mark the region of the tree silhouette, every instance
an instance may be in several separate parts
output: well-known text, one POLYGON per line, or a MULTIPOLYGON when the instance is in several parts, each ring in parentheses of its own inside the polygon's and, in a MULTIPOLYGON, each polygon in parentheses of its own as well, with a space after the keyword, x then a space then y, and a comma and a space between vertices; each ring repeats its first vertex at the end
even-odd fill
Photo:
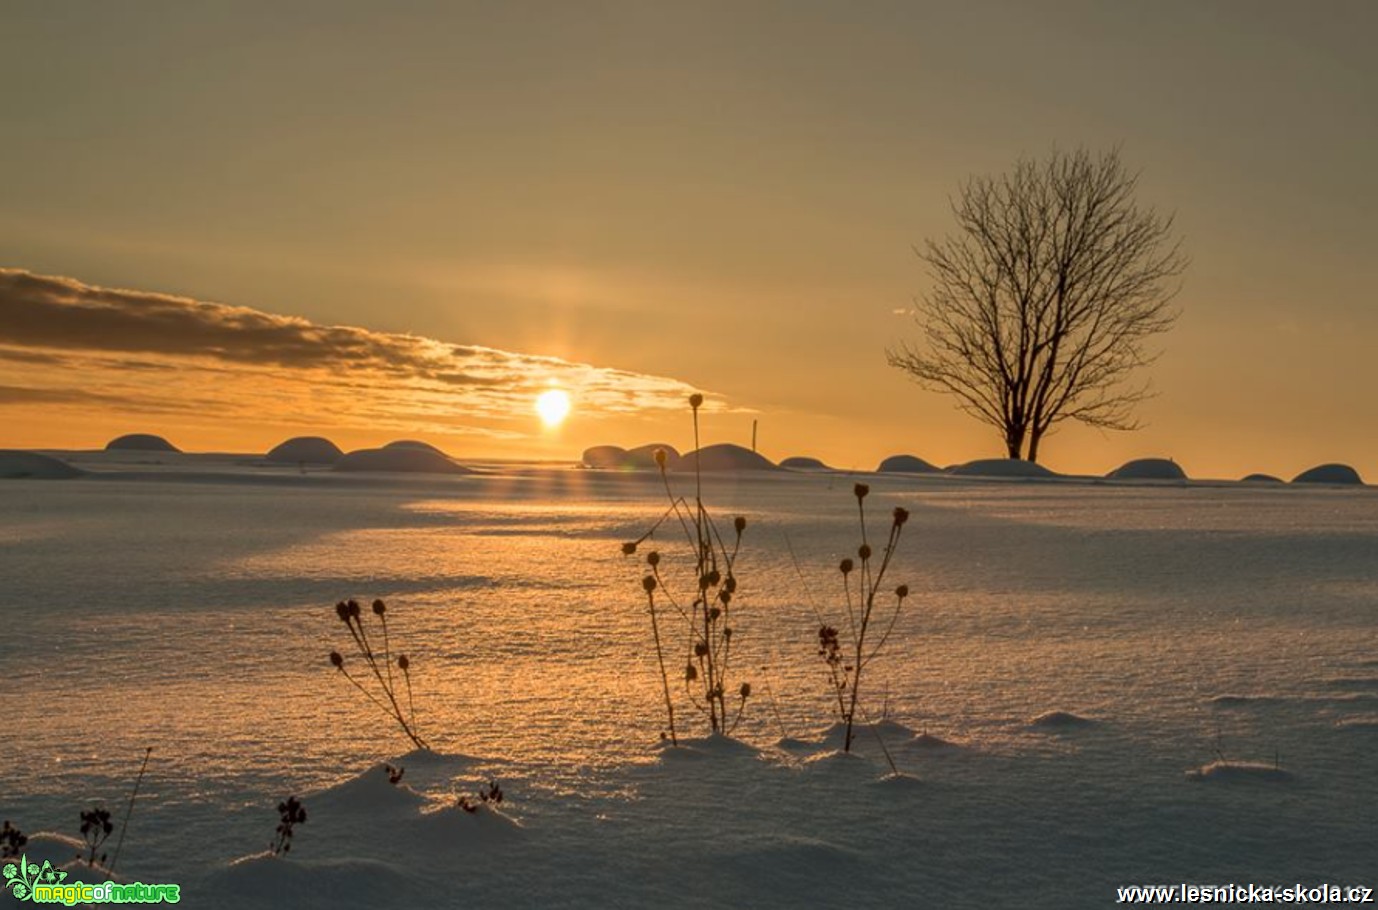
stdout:
POLYGON ((968 179, 951 202, 958 229, 940 241, 928 240, 916 253, 927 263, 932 286, 917 302, 916 320, 923 330, 923 344, 889 349, 888 363, 909 373, 922 387, 954 395, 960 409, 1000 430, 1009 457, 1037 462, 1042 437, 1067 418, 1104 429, 1137 429, 1133 408, 1149 394, 1149 386, 1131 384, 1131 374, 1157 359, 1147 340, 1171 328, 1179 314, 1169 305, 1188 261, 1173 233, 1173 218, 1135 204, 1137 175, 1126 171, 1116 150, 1095 156, 1079 149, 1073 153, 1055 152, 1045 161, 1021 159, 1009 173, 968 179))

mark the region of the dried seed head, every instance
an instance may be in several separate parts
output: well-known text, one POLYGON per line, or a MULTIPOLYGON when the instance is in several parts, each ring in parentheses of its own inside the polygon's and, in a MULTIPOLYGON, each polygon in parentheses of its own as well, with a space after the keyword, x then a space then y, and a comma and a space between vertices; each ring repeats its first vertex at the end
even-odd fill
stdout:
POLYGON ((751 684, 748 682, 741 683, 740 692, 740 696, 743 701, 750 697, 752 690, 751 684))
POLYGON ((734 630, 730 627, 724 627, 723 631, 723 635, 725 639, 731 639, 734 630))
POLYGON ((714 586, 718 585, 722 577, 720 573, 717 569, 711 569, 707 575, 709 585, 714 586))
POLYGON ((907 521, 909 517, 909 511, 901 507, 896 507, 893 512, 894 524, 897 526, 903 526, 907 521))
POLYGON ((332 650, 330 653, 329 658, 332 665, 339 669, 343 669, 344 661, 342 655, 337 651, 332 650))
POLYGON ((730 593, 735 593, 737 586, 737 582, 734 576, 729 574, 726 579, 724 585, 725 590, 730 593))
POLYGON ((863 560, 868 560, 872 554, 872 548, 867 544, 862 544, 858 549, 858 556, 863 560))
POLYGON ((409 658, 404 654, 398 657, 397 661, 399 668, 405 672, 409 670, 409 658))
POLYGON ((632 555, 636 553, 637 545, 635 542, 627 542, 622 544, 621 550, 624 555, 632 555))
POLYGON ((703 404, 704 396, 699 393, 693 393, 689 398, 690 407, 696 410, 703 404))
POLYGON ((386 608, 384 601, 380 599, 375 599, 372 603, 372 610, 374 614, 380 617, 384 615, 386 608))
POLYGON ((719 607, 715 606, 709 609, 709 617, 710 621, 716 621, 721 615, 721 611, 719 607))
POLYGON ((350 613, 348 604, 343 601, 339 601, 336 606, 336 612, 339 619, 343 622, 348 623, 350 620, 350 613))
POLYGON ((695 656, 700 657, 707 656, 709 649, 707 644, 703 642, 699 642, 695 644, 694 650, 695 656))
POLYGON ((742 516, 737 516, 734 520, 734 528, 737 534, 741 535, 744 531, 746 527, 746 519, 742 516))
POLYGON ((902 584, 895 589, 895 593, 898 598, 902 599, 908 596, 909 592, 908 585, 902 584))
POLYGON ((732 597, 732 592, 727 588, 725 587, 719 591, 718 599, 725 605, 730 604, 732 597))
POLYGON ((849 558, 844 558, 841 562, 839 568, 844 576, 848 574, 852 571, 854 566, 853 561, 849 558))
POLYGON ((860 500, 865 498, 869 493, 869 486, 864 483, 856 483, 854 486, 854 495, 860 500))
POLYGON ((651 551, 647 556, 647 564, 653 567, 659 566, 660 558, 660 554, 656 551, 651 551))
POLYGON ((348 610, 351 618, 358 619, 361 614, 361 608, 357 601, 352 599, 347 602, 348 610))
POLYGON ((657 448, 654 453, 654 459, 657 465, 662 468, 666 467, 667 455, 664 449, 657 448))
POLYGON ((649 594, 655 590, 657 586, 657 579, 652 575, 645 575, 642 583, 645 591, 649 594))
POLYGON ((691 682, 697 679, 698 674, 696 666, 691 662, 686 664, 685 671, 685 680, 691 682))

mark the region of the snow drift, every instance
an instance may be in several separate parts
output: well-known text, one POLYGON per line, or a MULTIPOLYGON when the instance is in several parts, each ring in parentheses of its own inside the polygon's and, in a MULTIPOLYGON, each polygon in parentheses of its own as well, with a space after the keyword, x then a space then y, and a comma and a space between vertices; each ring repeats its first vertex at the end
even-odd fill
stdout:
POLYGON ((916 456, 905 454, 886 457, 878 466, 876 470, 881 473, 938 473, 940 469, 934 465, 916 456))
POLYGON ((1171 459, 1159 458, 1142 458, 1129 461, 1105 475, 1112 479, 1155 480, 1184 480, 1188 477, 1183 469, 1171 459))
POLYGON ((816 458, 804 456, 792 456, 781 461, 779 466, 783 468, 795 470, 831 470, 831 468, 820 460, 816 458))
POLYGON ((163 437, 151 434, 136 433, 123 435, 112 440, 106 444, 105 451, 147 451, 176 453, 182 451, 163 437))
POLYGON ((329 439, 316 436, 301 436, 286 440, 268 452, 266 457, 269 461, 287 463, 335 464, 345 453, 329 439))
POLYGON ((82 476, 84 472, 59 459, 36 453, 17 450, 0 450, 0 479, 64 479, 82 476))
POLYGON ((1358 485, 1362 485, 1363 481, 1357 471, 1349 465, 1337 463, 1327 463, 1306 470, 1294 477, 1291 483, 1308 483, 1358 485))
POLYGON ((947 469, 947 473, 957 476, 1031 478, 1050 478, 1058 476, 1053 471, 1039 464, 1020 459, 1001 459, 997 458, 976 460, 947 469))
POLYGON ((707 446, 684 454, 674 466, 674 471, 691 472, 697 468, 706 471, 741 471, 776 470, 777 466, 759 454, 739 445, 724 443, 707 446))
POLYGON ((470 469, 458 464, 439 452, 424 449, 403 447, 386 448, 357 450, 341 457, 334 465, 334 471, 463 474, 473 473, 470 469))

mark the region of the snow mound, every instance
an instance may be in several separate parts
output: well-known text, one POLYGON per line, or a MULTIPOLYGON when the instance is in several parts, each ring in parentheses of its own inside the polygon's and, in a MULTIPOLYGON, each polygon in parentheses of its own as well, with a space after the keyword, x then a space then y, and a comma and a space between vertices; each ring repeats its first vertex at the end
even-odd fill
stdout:
POLYGON ((334 464, 344 454, 341 449, 328 439, 316 436, 303 436, 289 439, 281 443, 268 452, 266 456, 268 461, 288 463, 334 464))
POLYGON ((1226 782, 1255 781, 1271 783, 1288 783, 1295 780, 1295 775, 1272 764, 1243 761, 1219 760, 1186 772, 1186 778, 1191 781, 1204 782, 1226 782))
POLYGON ((1029 722, 1028 726, 1035 729, 1044 730, 1065 730, 1078 729, 1096 726, 1098 721, 1070 712, 1061 710, 1056 710, 1043 713, 1034 718, 1029 722))
POLYGON ((905 791, 918 789, 924 786, 923 779, 901 772, 892 771, 871 782, 871 786, 893 790, 905 791))
POLYGON ((1363 481, 1357 471, 1350 465, 1335 463, 1319 465, 1302 472, 1292 479, 1291 483, 1314 483, 1329 484, 1362 485, 1363 481))
POLYGON ((620 446, 608 445, 601 445, 586 449, 581 456, 581 462, 584 467, 594 469, 614 469, 619 468, 625 463, 628 452, 620 446))
POLYGON ((0 450, 0 479, 64 479, 81 476, 84 472, 59 459, 37 453, 15 450, 0 450))
POLYGON ((684 454, 674 466, 674 470, 682 472, 692 472, 697 468, 706 471, 740 471, 777 470, 776 466, 766 458, 744 447, 729 443, 722 443, 704 447, 684 454))
POLYGON ((442 454, 424 449, 402 447, 356 450, 341 457, 333 466, 334 471, 470 474, 471 470, 458 464, 442 454))
POLYGON ((677 449, 667 444, 657 443, 652 443, 627 450, 624 464, 630 467, 640 469, 658 469, 658 464, 655 458, 656 451, 665 451, 667 469, 671 469, 680 460, 681 456, 677 449))
POLYGON ((403 770, 402 779, 396 784, 390 783, 388 765, 380 763, 344 782, 314 793, 307 794, 303 800, 309 811, 367 816, 371 818, 412 814, 426 803, 426 798, 412 789, 407 782, 407 765, 399 761, 392 766, 403 770))
POLYGON ((1265 473, 1252 473, 1242 477, 1241 482, 1256 483, 1282 483, 1281 478, 1265 473))
POLYGON ((227 906, 336 908, 342 906, 421 906, 410 878, 389 864, 377 860, 353 858, 310 860, 273 856, 266 852, 237 859, 227 866, 216 870, 207 878, 205 892, 217 894, 227 906))
POLYGON ((1188 477, 1183 469, 1171 459, 1159 458, 1142 458, 1127 462, 1105 475, 1112 479, 1157 480, 1184 480, 1188 477))
POLYGON ((660 752, 659 758, 661 762, 693 761, 711 758, 759 758, 760 750, 749 744, 722 734, 712 734, 705 737, 680 737, 677 745, 671 744, 669 740, 662 740, 656 747, 660 752))
POLYGON ((665 452, 667 469, 673 469, 681 457, 675 448, 666 444, 653 443, 627 450, 615 445, 600 445, 585 450, 581 458, 581 463, 588 468, 608 470, 658 470, 659 466, 655 457, 657 451, 665 452))
POLYGON ((444 456, 445 454, 442 450, 430 444, 423 441, 407 439, 390 441, 382 447, 385 450, 415 450, 428 452, 444 456))
POLYGON ((885 458, 878 466, 876 471, 882 473, 938 473, 939 469, 934 465, 916 456, 905 454, 900 454, 885 458))
POLYGON ((438 808, 423 812, 407 825, 417 839, 419 848, 437 851, 472 850, 490 844, 510 842, 523 836, 526 831, 520 823, 491 805, 473 800, 474 804, 472 813, 453 802, 438 808))
POLYGON ((175 453, 181 451, 163 437, 151 434, 136 433, 121 436, 108 442, 105 447, 106 451, 119 450, 169 452, 175 453))
POLYGON ((815 458, 804 456, 792 456, 781 461, 779 466, 783 468, 795 470, 831 470, 831 468, 820 460, 815 458))
POLYGON ((909 748, 936 754, 952 753, 966 750, 967 747, 959 743, 925 732, 913 737, 906 745, 909 748))
MULTIPOLYGON (((880 752, 877 737, 884 741, 886 747, 892 749, 913 739, 916 732, 904 725, 890 720, 884 720, 871 724, 859 723, 853 724, 852 751, 880 752)), ((831 725, 819 733, 815 741, 815 747, 830 750, 839 750, 846 747, 846 727, 840 721, 831 725)))
POLYGON ((1035 478, 1048 478, 1057 476, 1054 472, 1039 464, 1020 459, 997 459, 976 460, 949 468, 946 472, 956 476, 1035 478))
POLYGON ((39 832, 29 836, 22 852, 31 864, 41 865, 45 862, 49 862, 56 868, 62 868, 65 864, 72 863, 77 857, 85 852, 85 846, 82 840, 66 835, 54 832, 39 832))

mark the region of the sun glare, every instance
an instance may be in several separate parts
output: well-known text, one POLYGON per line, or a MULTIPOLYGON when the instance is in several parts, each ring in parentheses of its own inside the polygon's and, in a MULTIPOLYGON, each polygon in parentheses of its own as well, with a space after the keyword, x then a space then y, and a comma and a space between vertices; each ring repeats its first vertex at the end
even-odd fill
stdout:
POLYGON ((565 391, 557 389, 551 389, 540 394, 536 399, 535 408, 543 423, 548 427, 558 426, 568 415, 571 407, 570 398, 565 391))

